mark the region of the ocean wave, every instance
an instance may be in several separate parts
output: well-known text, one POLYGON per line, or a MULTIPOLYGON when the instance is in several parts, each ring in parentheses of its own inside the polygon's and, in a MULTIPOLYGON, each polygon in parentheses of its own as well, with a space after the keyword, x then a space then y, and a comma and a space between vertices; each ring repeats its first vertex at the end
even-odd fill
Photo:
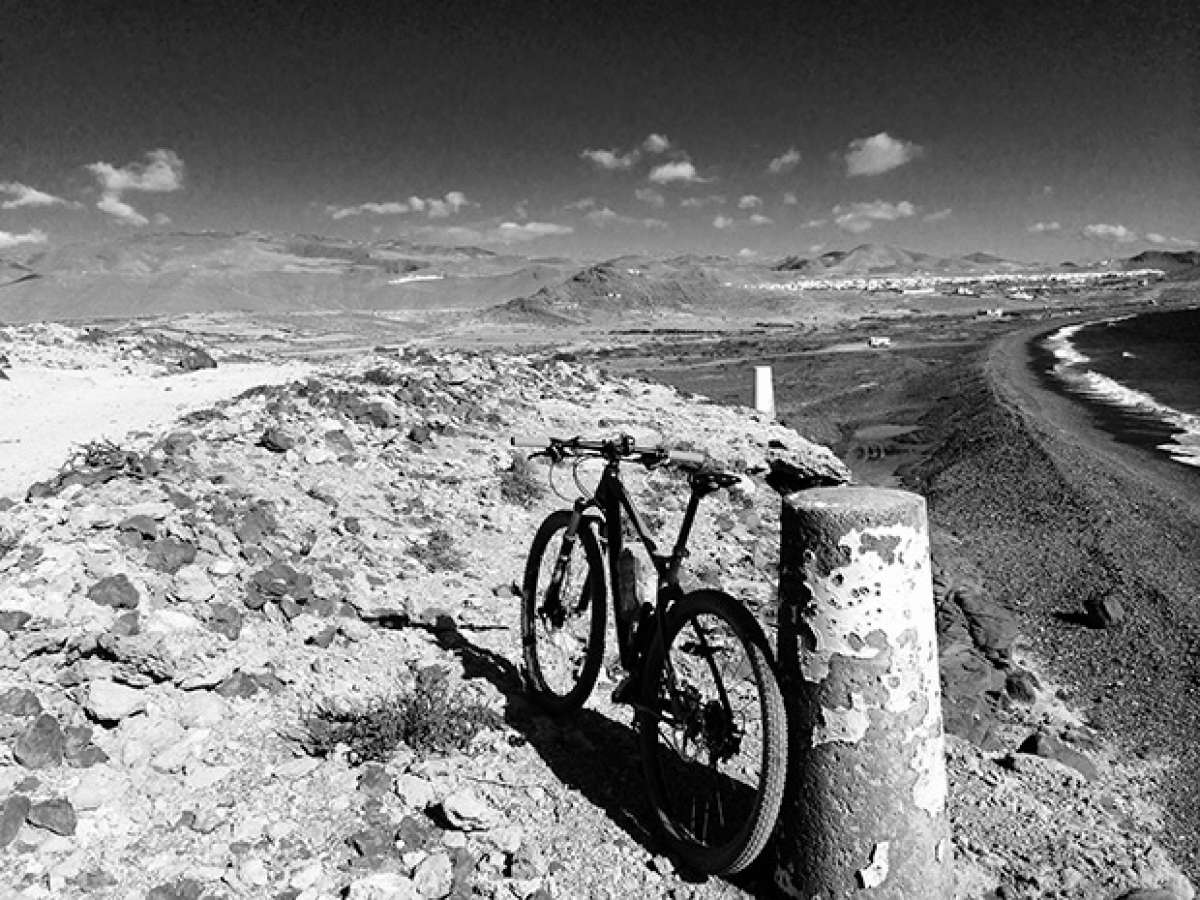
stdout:
MULTIPOLYGON (((1107 404, 1135 414, 1151 417, 1174 430, 1169 442, 1157 446, 1179 463, 1200 468, 1200 416, 1180 411, 1160 401, 1149 393, 1129 387, 1107 376, 1085 367, 1092 360, 1073 345, 1072 338, 1087 324, 1076 324, 1061 328, 1045 339, 1044 346, 1056 359, 1050 371, 1071 391, 1093 401, 1107 404)), ((1129 317, 1123 316, 1108 320, 1107 325, 1129 317)))

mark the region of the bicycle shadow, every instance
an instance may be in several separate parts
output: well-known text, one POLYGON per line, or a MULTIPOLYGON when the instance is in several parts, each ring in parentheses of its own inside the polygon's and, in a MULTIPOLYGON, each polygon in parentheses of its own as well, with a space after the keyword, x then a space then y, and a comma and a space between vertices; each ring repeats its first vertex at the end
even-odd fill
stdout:
MULTIPOLYGON (((519 669, 504 656, 471 642, 447 616, 428 628, 442 648, 455 653, 461 661, 465 680, 486 679, 505 697, 504 721, 529 743, 564 786, 576 790, 650 854, 671 859, 676 873, 687 882, 702 883, 712 876, 689 870, 669 852, 658 837, 655 813, 648 802, 636 733, 633 728, 586 707, 567 719, 557 720, 542 711, 528 698, 519 669)), ((740 874, 720 879, 757 897, 775 896, 769 849, 756 863, 740 874)))

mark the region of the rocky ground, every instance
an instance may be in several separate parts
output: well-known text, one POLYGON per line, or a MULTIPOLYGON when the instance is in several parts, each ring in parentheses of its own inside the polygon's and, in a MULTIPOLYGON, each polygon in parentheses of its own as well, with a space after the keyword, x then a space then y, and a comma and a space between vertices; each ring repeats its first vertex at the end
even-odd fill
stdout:
MULTIPOLYGON (((528 705, 520 688, 517 582, 528 541, 545 513, 565 502, 516 470, 506 441, 512 433, 627 433, 707 450, 722 466, 757 469, 770 453, 837 464, 787 428, 647 382, 603 376, 590 367, 543 358, 437 353, 400 348, 329 364, 307 379, 255 390, 186 417, 162 433, 82 446, 58 476, 31 487, 27 500, 0 506, 0 881, 16 897, 355 897, 742 897, 768 893, 769 865, 737 882, 698 879, 663 856, 649 823, 629 714, 608 702, 608 672, 588 708, 572 721, 555 723, 528 705)), ((1154 840, 1160 813, 1141 798, 1150 766, 1117 760, 1060 701, 952 538, 938 536, 935 549, 958 896, 1191 899, 1193 893, 1154 840)), ((770 624, 778 543, 778 496, 764 489, 749 503, 720 494, 706 502, 689 565, 693 583, 721 583, 770 624)), ((660 470, 632 477, 654 524, 670 529, 683 511, 679 476, 660 470)), ((570 473, 560 472, 554 486, 570 497, 570 473)))

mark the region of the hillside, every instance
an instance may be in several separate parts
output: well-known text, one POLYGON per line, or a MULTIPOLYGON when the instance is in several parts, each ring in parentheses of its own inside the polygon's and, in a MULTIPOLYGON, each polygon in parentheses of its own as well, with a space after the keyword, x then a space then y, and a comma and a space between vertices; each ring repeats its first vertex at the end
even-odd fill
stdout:
MULTIPOLYGON (((564 502, 548 490, 545 470, 521 477, 505 444, 512 432, 596 433, 597 426, 686 442, 741 470, 777 453, 808 465, 837 466, 830 453, 747 411, 695 400, 658 384, 606 377, 591 367, 502 355, 438 354, 405 348, 338 363, 292 384, 260 388, 185 417, 170 429, 122 439, 117 453, 82 454, 23 502, 0 501, 0 618, 1 722, 10 752, 1 759, 0 882, 27 898, 370 897, 594 897, 599 872, 615 897, 764 897, 769 870, 738 881, 700 880, 662 855, 644 793, 628 711, 611 704, 608 671, 586 709, 571 721, 552 721, 529 704, 516 670, 521 651, 516 592, 527 544, 543 514, 564 502), (404 741, 383 737, 404 709, 421 711, 404 741)), ((1004 721, 982 741, 946 738, 958 896, 1113 898, 1137 886, 1185 885, 1151 837, 1154 811, 1138 803, 1141 770, 1112 760, 1078 727, 1068 764, 1013 749, 1031 730, 1059 723, 1052 689, 1026 676, 1018 692, 985 663, 958 667, 1004 721)), ((721 584, 769 622, 776 588, 779 500, 763 489, 748 502, 718 494, 705 501, 694 536, 686 584, 721 584)), ((940 621, 957 636, 941 652, 963 658, 997 623, 963 624, 969 588, 952 554, 935 558, 940 621)), ((683 514, 678 473, 658 469, 629 479, 638 501, 669 531, 683 514)), ((58 365, 70 365, 68 331, 11 333, 31 353, 45 345, 58 365)))
POLYGON ((846 251, 831 251, 811 259, 791 255, 772 267, 775 271, 792 271, 812 277, 856 277, 882 275, 965 274, 1016 271, 1033 268, 1024 264, 1004 259, 987 253, 977 252, 960 257, 942 257, 883 244, 867 243, 846 251))
POLYGON ((390 241, 367 243, 298 235, 283 236, 216 232, 195 234, 132 234, 106 240, 65 245, 0 262, 0 322, 170 315, 218 311, 281 312, 315 310, 446 310, 479 308, 527 294, 570 273, 571 264, 536 263, 475 248, 449 248, 390 241))
POLYGON ((695 266, 656 262, 639 257, 612 260, 585 268, 558 284, 545 287, 528 296, 503 304, 488 312, 487 318, 493 322, 570 323, 618 323, 631 317, 643 319, 674 313, 712 312, 729 293, 718 280, 695 266))

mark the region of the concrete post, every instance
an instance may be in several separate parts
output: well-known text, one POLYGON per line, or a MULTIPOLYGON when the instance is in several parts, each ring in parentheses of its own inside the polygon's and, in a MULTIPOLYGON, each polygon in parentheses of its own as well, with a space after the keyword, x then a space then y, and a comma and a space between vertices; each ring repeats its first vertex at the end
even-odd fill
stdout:
POLYGON ((849 897, 881 900, 951 900, 953 893, 952 853, 945 810, 946 783, 935 619, 930 571, 928 531, 924 498, 907 492, 865 487, 838 487, 800 491, 784 498, 780 566, 779 658, 781 686, 788 704, 791 756, 783 807, 776 833, 776 883, 785 894, 806 900, 849 897))
POLYGON ((771 366, 755 366, 755 409, 773 419, 776 413, 773 386, 773 375, 771 366))

